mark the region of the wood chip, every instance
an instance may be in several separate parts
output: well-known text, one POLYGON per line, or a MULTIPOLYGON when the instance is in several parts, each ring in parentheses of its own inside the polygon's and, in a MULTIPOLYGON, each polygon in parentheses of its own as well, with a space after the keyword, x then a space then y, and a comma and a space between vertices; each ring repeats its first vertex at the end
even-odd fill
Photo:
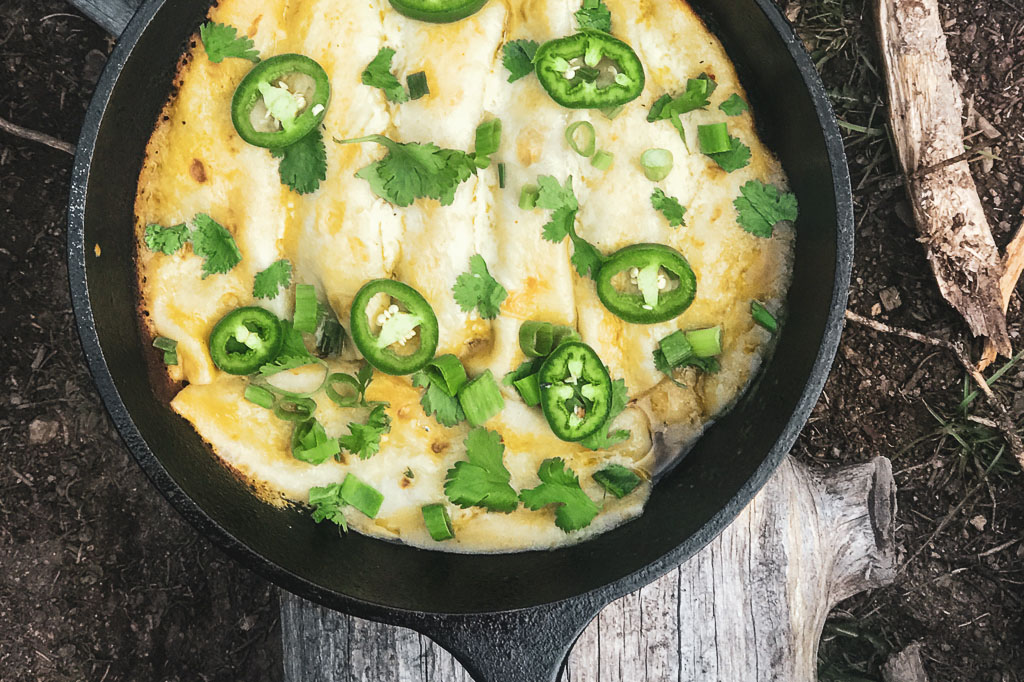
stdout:
POLYGON ((889 287, 879 292, 879 299, 886 312, 890 312, 900 307, 901 303, 901 297, 899 291, 896 287, 889 287))

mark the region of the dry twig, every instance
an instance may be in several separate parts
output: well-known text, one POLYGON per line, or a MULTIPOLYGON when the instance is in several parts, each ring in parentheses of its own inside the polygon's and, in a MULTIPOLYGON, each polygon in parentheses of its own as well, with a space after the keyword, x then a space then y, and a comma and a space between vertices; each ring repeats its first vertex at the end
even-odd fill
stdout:
POLYGON ((52 136, 22 127, 11 122, 0 116, 0 129, 17 137, 42 144, 66 153, 73 156, 76 150, 76 146, 52 136))
POLYGON ((944 349, 953 354, 975 382, 996 414, 995 422, 1013 455, 1024 470, 1024 446, 1008 409, 1002 399, 994 393, 985 378, 974 365, 961 345, 949 341, 928 336, 909 330, 893 326, 864 317, 847 309, 845 316, 847 320, 870 328, 882 333, 896 335, 935 347, 944 349))

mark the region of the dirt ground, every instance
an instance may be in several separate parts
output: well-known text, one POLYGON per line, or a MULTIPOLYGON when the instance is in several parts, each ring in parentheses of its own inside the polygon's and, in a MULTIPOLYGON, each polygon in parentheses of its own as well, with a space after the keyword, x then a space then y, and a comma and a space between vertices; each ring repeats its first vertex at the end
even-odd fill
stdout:
MULTIPOLYGON (((65 209, 71 161, 68 155, 0 132, 0 208, 3 226, 0 262, 0 368, 0 680, 7 682, 81 680, 279 680, 281 659, 276 594, 266 582, 238 568, 185 524, 144 478, 107 420, 86 370, 73 326, 64 261, 65 209)), ((880 666, 890 652, 921 640, 931 680, 1024 681, 1024 483, 994 432, 969 418, 988 414, 980 399, 962 408, 965 374, 950 356, 914 342, 850 326, 824 395, 796 448, 797 455, 827 467, 883 455, 892 458, 900 491, 897 535, 904 564, 894 585, 844 602, 826 625, 821 654, 821 679, 850 682, 881 679, 880 666)), ((885 123, 884 94, 868 0, 781 0, 818 63, 843 125, 856 189, 858 247, 850 309, 882 321, 943 338, 962 339, 963 326, 940 298, 912 230, 885 123)), ((1004 246, 1021 223, 1024 101, 1024 0, 948 0, 941 2, 955 71, 971 109, 968 145, 997 133, 1000 138, 972 164, 998 244, 1004 246)), ((74 142, 92 89, 112 45, 102 32, 60 0, 0 0, 0 117, 74 142)), ((994 386, 1024 422, 1024 363, 1010 367, 994 386)), ((1022 349, 1020 298, 1011 305, 1011 331, 1016 349, 1022 349)))

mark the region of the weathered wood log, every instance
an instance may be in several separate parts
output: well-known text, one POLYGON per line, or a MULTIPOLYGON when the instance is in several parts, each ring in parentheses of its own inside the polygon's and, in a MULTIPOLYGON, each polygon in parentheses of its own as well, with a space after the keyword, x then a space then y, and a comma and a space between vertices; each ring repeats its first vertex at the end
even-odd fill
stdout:
POLYGON ((929 682, 923 663, 921 655, 921 643, 915 642, 903 650, 891 656, 886 663, 883 669, 883 677, 886 682, 929 682))
POLYGON ((106 30, 112 35, 117 36, 121 34, 128 23, 142 3, 142 0, 68 0, 84 14, 106 30))
MULTIPOLYGON (((767 485, 723 534, 674 572, 606 607, 577 641, 563 679, 577 682, 690 680, 811 682, 816 679, 818 641, 828 612, 839 601, 861 591, 889 583, 895 576, 894 520, 895 489, 889 460, 879 457, 871 463, 818 473, 788 457, 767 485)), ((328 610, 284 592, 280 594, 286 682, 468 682, 471 678, 448 653, 428 639, 409 630, 368 622, 328 610)))
POLYGON ((889 111, 891 124, 917 226, 926 254, 942 295, 963 316, 974 335, 989 338, 998 352, 1006 356, 1012 353, 998 284, 1004 268, 996 248, 967 160, 946 164, 964 152, 961 96, 952 76, 952 69, 936 0, 878 0, 878 28, 889 94, 889 111))
MULTIPOLYGON (((1011 299, 1024 270, 1024 223, 1022 223, 1007 247, 1003 259, 1004 272, 1000 280, 1001 305, 1004 312, 1008 310, 1011 299)), ((998 351, 990 339, 986 341, 981 360, 978 365, 978 370, 983 371, 997 359, 998 351)))

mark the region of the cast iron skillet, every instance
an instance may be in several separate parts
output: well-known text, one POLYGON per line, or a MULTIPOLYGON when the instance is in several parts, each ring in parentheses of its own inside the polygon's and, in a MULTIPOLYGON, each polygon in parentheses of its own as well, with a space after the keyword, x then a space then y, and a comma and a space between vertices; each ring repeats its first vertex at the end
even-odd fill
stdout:
POLYGON ((756 384, 732 412, 712 427, 680 465, 657 484, 643 517, 583 544, 554 551, 495 556, 463 556, 420 550, 352 534, 340 540, 335 529, 313 524, 303 511, 274 509, 258 501, 210 452, 192 428, 155 395, 147 377, 144 345, 137 325, 132 202, 145 145, 171 87, 173 70, 187 40, 206 14, 211 0, 148 0, 124 32, 107 65, 86 118, 75 162, 69 208, 68 263, 73 302, 86 357, 104 402, 127 445, 155 485, 187 519, 246 566, 299 595, 349 614, 417 629, 450 650, 477 680, 491 682, 547 682, 555 679, 571 644, 602 606, 673 569, 717 535, 755 495, 790 448, 823 387, 840 336, 853 252, 853 206, 841 140, 823 87, 792 29, 770 0, 690 0, 724 42, 750 96, 767 144, 780 156, 800 203, 794 279, 788 300, 789 318, 773 359, 756 384))

